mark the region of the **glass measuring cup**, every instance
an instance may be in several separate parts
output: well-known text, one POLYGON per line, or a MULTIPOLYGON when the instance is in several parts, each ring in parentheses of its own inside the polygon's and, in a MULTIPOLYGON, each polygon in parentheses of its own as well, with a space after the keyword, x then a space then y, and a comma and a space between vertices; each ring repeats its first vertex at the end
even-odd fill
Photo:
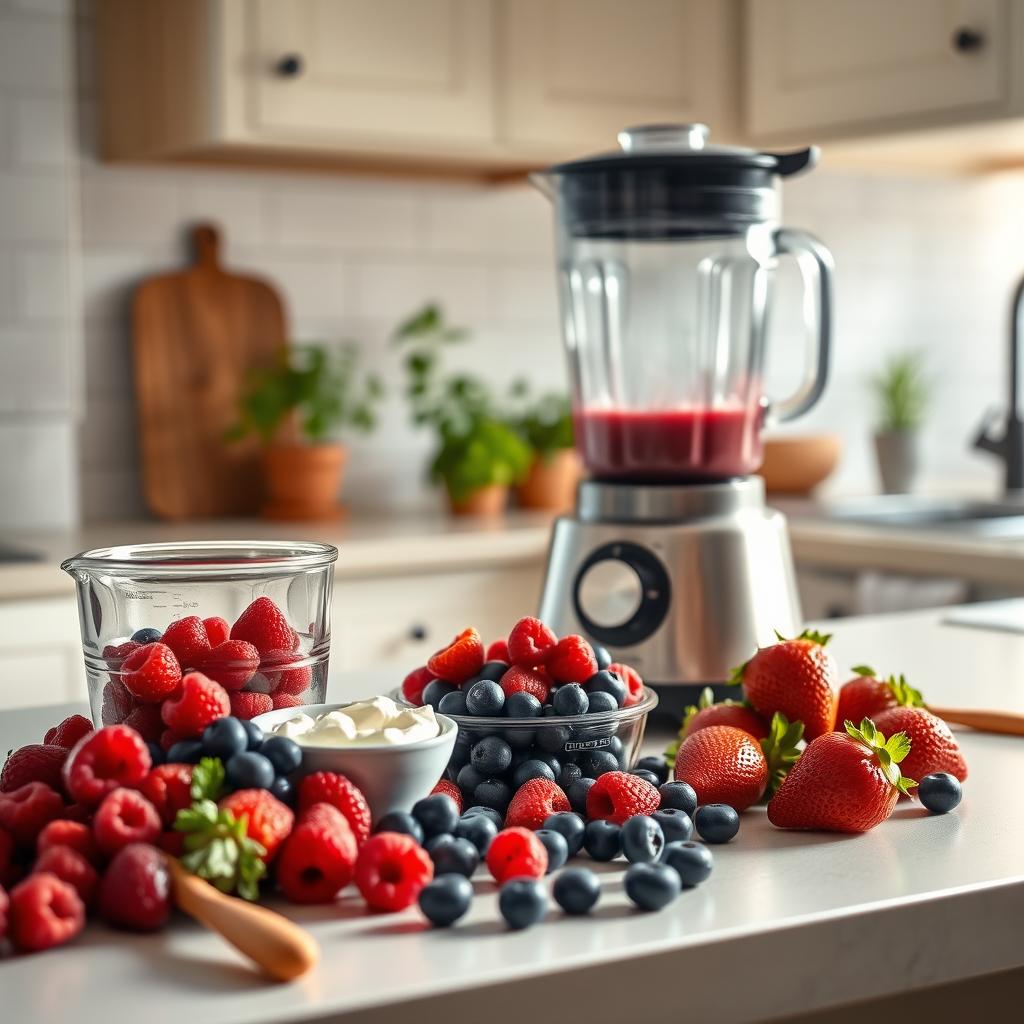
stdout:
MULTIPOLYGON (((269 598, 291 626, 296 637, 289 651, 261 651, 259 668, 242 687, 230 691, 232 713, 247 718, 271 709, 325 701, 330 641, 330 609, 336 548, 327 544, 283 541, 211 541, 97 548, 68 559, 60 567, 75 579, 84 659, 92 717, 97 726, 127 721, 147 739, 158 743, 164 731, 159 704, 135 699, 123 683, 125 661, 141 644, 131 639, 141 629, 154 629, 162 633, 171 623, 193 615, 199 619, 222 618, 230 627, 257 598, 269 598)), ((203 667, 183 664, 183 671, 203 667)))

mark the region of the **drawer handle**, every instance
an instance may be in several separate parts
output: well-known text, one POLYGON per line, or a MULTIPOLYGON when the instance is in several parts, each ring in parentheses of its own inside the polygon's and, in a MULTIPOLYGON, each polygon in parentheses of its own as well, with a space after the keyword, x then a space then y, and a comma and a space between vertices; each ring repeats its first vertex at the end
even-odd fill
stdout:
POLYGON ((960 53, 968 53, 975 52, 983 47, 985 43, 985 37, 981 32, 965 27, 961 27, 954 31, 952 38, 952 43, 954 50, 960 53))
POLYGON ((414 641, 422 641, 427 639, 428 631, 426 627, 421 624, 415 624, 410 627, 409 634, 410 639, 414 641))
POLYGON ((282 77, 297 77, 301 75, 304 69, 304 63, 300 54, 286 54, 279 59, 275 67, 276 73, 282 77))

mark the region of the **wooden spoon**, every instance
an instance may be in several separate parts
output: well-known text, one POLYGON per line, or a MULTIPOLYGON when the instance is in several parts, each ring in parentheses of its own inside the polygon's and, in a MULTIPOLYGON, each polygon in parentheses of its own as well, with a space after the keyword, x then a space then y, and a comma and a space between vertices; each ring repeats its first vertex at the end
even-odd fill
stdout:
POLYGON ((1024 714, 1012 712, 977 709, 966 709, 937 707, 929 705, 927 709, 940 718, 948 722, 967 726, 979 731, 1009 735, 1024 736, 1024 714))
POLYGON ((221 936, 276 980, 290 981, 300 976, 316 964, 319 958, 319 946, 309 933, 282 915, 268 909, 222 893, 209 883, 187 871, 174 857, 167 857, 175 902, 181 910, 221 936))

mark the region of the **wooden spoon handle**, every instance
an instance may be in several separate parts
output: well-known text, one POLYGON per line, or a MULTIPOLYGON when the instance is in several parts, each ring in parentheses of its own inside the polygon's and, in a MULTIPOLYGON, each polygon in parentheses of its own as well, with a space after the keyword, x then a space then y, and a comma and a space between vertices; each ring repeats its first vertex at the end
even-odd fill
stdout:
POLYGON ((975 709, 946 708, 929 706, 929 711, 948 722, 967 726, 980 731, 1000 734, 1024 736, 1024 714, 1012 712, 975 709))
POLYGON ((190 873, 174 858, 168 857, 175 901, 180 909, 223 937, 275 979, 289 981, 299 977, 313 966, 319 958, 319 946, 310 934, 283 916, 266 908, 223 894, 206 881, 190 873))

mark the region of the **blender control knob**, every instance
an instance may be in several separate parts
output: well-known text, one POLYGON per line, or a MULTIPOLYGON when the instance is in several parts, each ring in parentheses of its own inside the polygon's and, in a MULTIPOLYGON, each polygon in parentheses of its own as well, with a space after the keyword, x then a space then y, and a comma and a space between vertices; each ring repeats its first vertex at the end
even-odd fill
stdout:
POLYGON ((612 558, 608 558, 591 565, 580 579, 578 590, 578 601, 587 618, 600 627, 618 627, 630 621, 639 609, 643 600, 643 583, 635 569, 625 562, 612 558))

